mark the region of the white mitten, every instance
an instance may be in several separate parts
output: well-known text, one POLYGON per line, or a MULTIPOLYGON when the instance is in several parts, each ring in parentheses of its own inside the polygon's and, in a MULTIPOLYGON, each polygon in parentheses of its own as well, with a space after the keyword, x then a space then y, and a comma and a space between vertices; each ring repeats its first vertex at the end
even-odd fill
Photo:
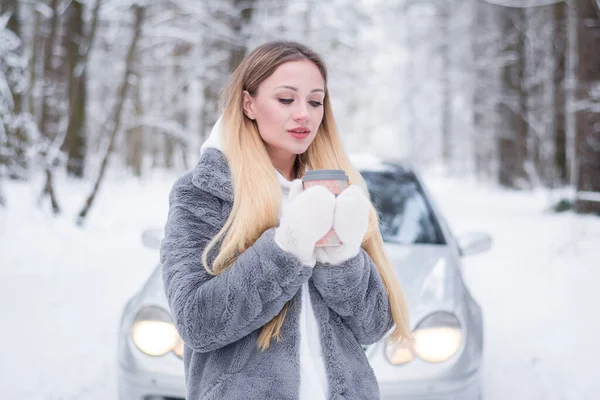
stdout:
POLYGON ((316 257, 319 262, 335 265, 339 264, 358 255, 360 251, 361 245, 368 228, 369 222, 369 213, 371 205, 370 201, 358 185, 352 185, 337 196, 333 227, 342 244, 334 247, 320 247, 316 249, 316 257))
POLYGON ((301 192, 301 181, 294 182, 289 195, 290 202, 284 209, 279 226, 275 232, 275 241, 284 251, 294 254, 303 264, 313 267, 316 262, 314 251, 316 242, 326 234, 332 226, 336 199, 334 195, 327 189, 321 186, 313 186, 301 192))

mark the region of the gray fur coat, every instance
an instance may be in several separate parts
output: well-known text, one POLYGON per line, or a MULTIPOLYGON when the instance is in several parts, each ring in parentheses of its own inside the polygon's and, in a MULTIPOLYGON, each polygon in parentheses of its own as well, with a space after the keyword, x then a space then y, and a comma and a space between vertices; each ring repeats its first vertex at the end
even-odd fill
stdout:
MULTIPOLYGON (((308 280, 311 299, 317 321, 328 380, 330 399, 379 399, 378 385, 361 345, 374 343, 383 337, 393 324, 387 295, 375 265, 363 249, 358 256, 338 266, 318 264, 313 268, 305 266, 294 256, 282 250, 274 241, 274 227, 268 230, 226 270, 218 276, 210 276, 202 266, 201 255, 206 245, 224 224, 232 208, 233 191, 230 173, 225 156, 217 149, 207 149, 192 172, 187 173, 176 182, 170 194, 170 206, 161 253, 164 286, 175 325, 185 343, 184 362, 188 400, 261 400, 265 399, 292 400, 299 398, 299 318, 302 284, 308 280), (260 328, 276 316, 288 301, 290 305, 282 329, 282 341, 272 341, 270 348, 263 352, 256 346, 260 328)), ((211 262, 216 252, 208 255, 211 262)))

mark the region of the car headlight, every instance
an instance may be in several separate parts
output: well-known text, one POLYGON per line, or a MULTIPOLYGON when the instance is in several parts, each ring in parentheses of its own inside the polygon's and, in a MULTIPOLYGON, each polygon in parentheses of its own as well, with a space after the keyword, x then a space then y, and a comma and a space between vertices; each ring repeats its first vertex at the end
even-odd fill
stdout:
POLYGON ((455 315, 447 312, 437 312, 430 315, 421 321, 413 333, 415 341, 414 347, 416 355, 425 361, 433 363, 438 363, 443 362, 451 358, 460 348, 462 340, 462 333, 459 320, 455 315))
POLYGON ((165 310, 156 306, 149 306, 140 310, 136 316, 133 323, 131 333, 133 341, 138 348, 147 355, 154 356, 161 356, 166 354, 171 351, 175 351, 181 341, 181 339, 172 321, 170 314, 165 310))

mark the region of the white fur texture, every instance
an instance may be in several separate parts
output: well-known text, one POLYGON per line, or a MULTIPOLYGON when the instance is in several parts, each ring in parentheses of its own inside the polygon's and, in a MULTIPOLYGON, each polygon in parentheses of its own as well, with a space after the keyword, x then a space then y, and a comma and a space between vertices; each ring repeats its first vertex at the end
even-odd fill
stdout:
POLYGON ((312 187, 298 193, 301 180, 290 189, 290 201, 283 213, 279 227, 275 230, 275 241, 283 250, 292 254, 299 258, 304 265, 314 266, 316 262, 315 247, 316 242, 328 232, 333 223, 336 200, 335 196, 325 187, 317 186, 312 187))
POLYGON ((334 265, 338 265, 358 255, 361 247, 361 244, 368 228, 369 218, 370 202, 359 186, 352 185, 339 194, 336 200, 333 227, 343 245, 336 247, 323 247, 317 248, 315 254, 318 261, 324 263, 334 265))

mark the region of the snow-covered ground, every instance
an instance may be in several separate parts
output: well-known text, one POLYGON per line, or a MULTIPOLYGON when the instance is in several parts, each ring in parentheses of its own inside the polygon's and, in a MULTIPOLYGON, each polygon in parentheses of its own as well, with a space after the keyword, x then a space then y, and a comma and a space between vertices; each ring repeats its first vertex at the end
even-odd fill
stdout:
MULTIPOLYGON (((163 227, 167 211, 167 193, 176 176, 155 176, 142 181, 113 176, 105 183, 84 229, 74 226, 75 217, 91 184, 59 180, 58 194, 65 211, 62 217, 54 218, 37 207, 36 200, 42 183, 7 183, 5 189, 10 208, 0 211, 0 302, 2 310, 0 336, 0 398, 13 400, 50 399, 114 399, 116 395, 115 369, 117 328, 122 307, 150 273, 158 257, 158 252, 142 247, 140 232, 147 227, 163 227)), ((600 397, 600 346, 597 339, 600 329, 597 307, 600 303, 600 218, 567 213, 556 215, 547 212, 548 196, 545 192, 513 193, 472 183, 430 176, 426 181, 456 234, 469 231, 487 231, 494 237, 494 247, 489 253, 465 259, 465 277, 474 297, 483 307, 485 322, 485 400, 591 400, 600 397)))

